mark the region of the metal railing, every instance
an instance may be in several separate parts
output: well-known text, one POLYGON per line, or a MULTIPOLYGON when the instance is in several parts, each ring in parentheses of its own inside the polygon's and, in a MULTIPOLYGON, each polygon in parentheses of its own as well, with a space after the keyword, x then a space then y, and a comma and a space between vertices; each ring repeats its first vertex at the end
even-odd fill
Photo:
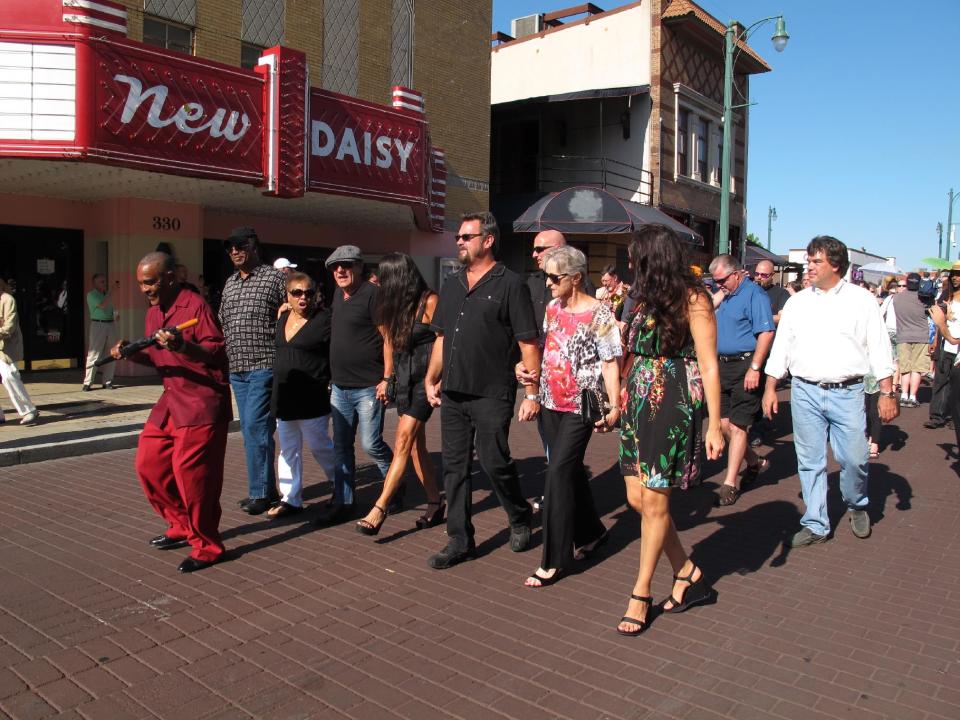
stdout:
POLYGON ((652 204, 653 178, 651 172, 618 160, 604 157, 566 155, 538 156, 517 157, 514 167, 503 170, 493 178, 493 192, 505 194, 529 192, 555 192, 574 186, 595 186, 606 190, 620 199, 648 205, 652 204))

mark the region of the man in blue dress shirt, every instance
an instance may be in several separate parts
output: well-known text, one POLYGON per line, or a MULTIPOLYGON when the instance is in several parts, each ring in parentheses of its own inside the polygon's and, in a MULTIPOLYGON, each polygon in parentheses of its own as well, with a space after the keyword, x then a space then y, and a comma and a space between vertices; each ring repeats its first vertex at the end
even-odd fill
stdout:
POLYGON ((742 482, 751 483, 768 464, 767 459, 759 457, 748 445, 748 431, 761 400, 761 372, 773 341, 775 328, 769 299, 763 289, 747 277, 733 257, 724 253, 713 259, 708 270, 723 296, 716 308, 717 338, 721 386, 721 427, 728 443, 728 465, 718 499, 719 505, 733 505, 739 496, 741 484, 738 480, 740 465, 745 459, 747 464, 742 482))

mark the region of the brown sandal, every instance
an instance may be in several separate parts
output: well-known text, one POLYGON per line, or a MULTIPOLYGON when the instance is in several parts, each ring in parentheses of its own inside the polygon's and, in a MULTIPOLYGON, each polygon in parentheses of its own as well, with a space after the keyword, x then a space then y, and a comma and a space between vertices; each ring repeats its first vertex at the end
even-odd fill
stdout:
POLYGON ((735 504, 739 498, 740 490, 732 485, 722 484, 717 499, 717 504, 720 506, 729 506, 735 504))

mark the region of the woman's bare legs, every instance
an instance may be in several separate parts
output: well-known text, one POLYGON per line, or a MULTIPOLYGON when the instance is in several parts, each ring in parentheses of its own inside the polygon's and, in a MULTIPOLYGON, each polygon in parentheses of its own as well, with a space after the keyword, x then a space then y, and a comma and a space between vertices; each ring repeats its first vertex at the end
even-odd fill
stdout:
MULTIPOLYGON (((645 487, 637 477, 625 477, 628 503, 641 514, 642 523, 640 563, 637 580, 632 592, 639 596, 650 596, 650 584, 661 554, 666 554, 676 575, 687 569, 689 559, 683 548, 669 512, 670 488, 652 489, 645 487)), ((650 604, 631 599, 625 615, 640 620, 649 619, 650 604)), ((635 623, 621 622, 617 628, 625 632, 633 632, 639 629, 635 623)))

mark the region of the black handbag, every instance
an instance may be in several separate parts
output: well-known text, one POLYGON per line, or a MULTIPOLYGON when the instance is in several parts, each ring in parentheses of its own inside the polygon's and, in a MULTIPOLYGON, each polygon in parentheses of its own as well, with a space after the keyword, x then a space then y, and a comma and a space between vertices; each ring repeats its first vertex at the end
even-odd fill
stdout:
POLYGON ((606 394, 599 391, 586 388, 581 391, 580 402, 581 415, 585 421, 592 425, 603 419, 609 411, 609 404, 606 400, 606 394))

